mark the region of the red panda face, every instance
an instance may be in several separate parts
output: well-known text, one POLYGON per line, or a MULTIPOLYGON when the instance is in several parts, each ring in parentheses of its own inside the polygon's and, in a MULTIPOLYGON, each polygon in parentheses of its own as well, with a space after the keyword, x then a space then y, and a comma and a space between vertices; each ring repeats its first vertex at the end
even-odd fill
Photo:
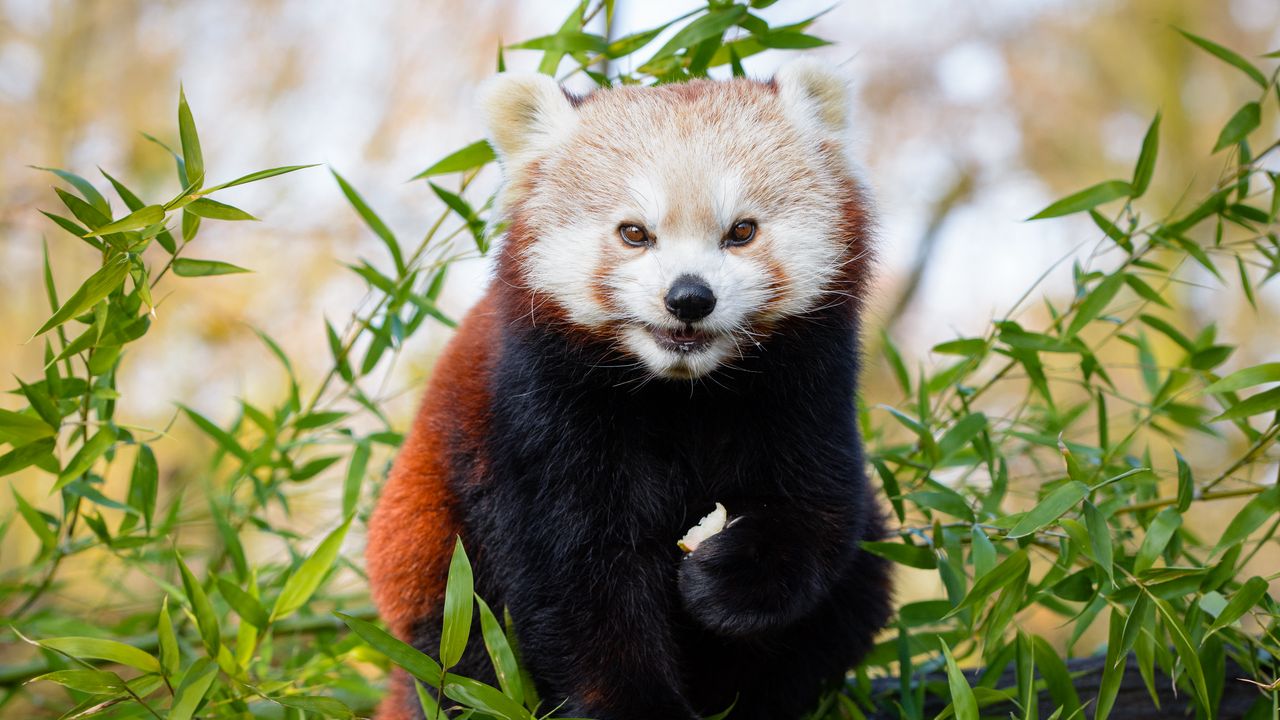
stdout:
POLYGON ((854 184, 843 151, 847 100, 842 81, 810 63, 791 64, 771 84, 741 80, 598 91, 576 105, 546 76, 499 76, 485 87, 484 103, 493 142, 505 169, 502 209, 530 236, 503 250, 515 254, 524 281, 537 300, 552 301, 574 327, 610 341, 659 377, 697 378, 755 351, 782 319, 811 312, 832 293, 844 266, 856 259, 862 239, 849 237, 843 215, 854 184))

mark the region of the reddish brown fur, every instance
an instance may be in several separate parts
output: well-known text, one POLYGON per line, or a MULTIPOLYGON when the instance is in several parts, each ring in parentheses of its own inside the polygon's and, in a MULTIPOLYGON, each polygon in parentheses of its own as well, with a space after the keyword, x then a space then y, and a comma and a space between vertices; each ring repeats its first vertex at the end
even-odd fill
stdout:
POLYGON ((370 522, 366 560, 374 601, 394 634, 407 639, 414 622, 432 614, 442 600, 453 539, 461 531, 452 495, 447 485, 449 443, 458 430, 471 437, 484 437, 488 419, 488 380, 496 320, 491 292, 469 313, 435 367, 422 407, 400 452, 370 522))

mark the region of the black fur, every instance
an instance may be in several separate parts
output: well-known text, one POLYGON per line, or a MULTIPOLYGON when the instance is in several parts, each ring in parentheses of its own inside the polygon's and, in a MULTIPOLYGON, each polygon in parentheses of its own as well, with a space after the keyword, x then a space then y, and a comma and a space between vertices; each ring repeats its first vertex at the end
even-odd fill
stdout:
MULTIPOLYGON (((888 565, 858 548, 858 541, 881 536, 882 520, 866 479, 854 405, 858 355, 853 307, 839 301, 809 317, 792 321, 731 366, 695 382, 655 379, 598 346, 523 321, 507 322, 492 384, 491 433, 484 447, 459 435, 451 461, 465 524, 464 538, 478 572, 478 592, 493 604, 511 609, 521 650, 548 710, 567 700, 559 715, 607 720, 687 720, 721 711, 737 699, 732 720, 797 718, 866 653, 890 613, 888 565), (718 501, 727 507, 733 524, 686 557, 675 542, 718 501)), ((478 636, 461 671, 492 677, 478 636)), ((437 648, 439 620, 425 618, 415 644, 432 653, 437 648)))

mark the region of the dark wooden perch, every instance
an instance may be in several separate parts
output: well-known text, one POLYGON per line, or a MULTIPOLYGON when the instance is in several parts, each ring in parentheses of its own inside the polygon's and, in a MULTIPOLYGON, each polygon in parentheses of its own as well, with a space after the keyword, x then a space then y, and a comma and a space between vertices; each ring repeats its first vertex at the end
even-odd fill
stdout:
MULTIPOLYGON (((1131 655, 1110 718, 1117 720, 1185 720, 1195 717, 1194 702, 1189 693, 1174 688, 1168 677, 1156 670, 1155 685, 1160 702, 1158 708, 1152 700, 1131 655)), ((1247 672, 1228 657, 1223 689, 1216 720, 1240 720, 1262 695, 1258 687, 1238 679, 1249 677, 1247 672)), ((1103 674, 1105 658, 1099 656, 1072 660, 1067 663, 1087 718, 1094 718, 1094 706, 1103 674)), ((899 693, 899 681, 896 677, 873 681, 873 696, 891 706, 891 700, 899 693)), ((1016 706, 1008 702, 981 708, 983 717, 1019 717, 1016 706)), ((947 706, 948 700, 943 696, 928 694, 925 699, 923 717, 932 719, 947 706)), ((1040 692, 1039 719, 1046 720, 1056 708, 1046 691, 1040 692)), ((899 720, 896 708, 868 715, 869 720, 899 720)), ((1009 688, 1017 685, 1011 668, 1001 678, 996 687, 1009 688)), ((926 682, 935 683, 945 691, 948 682, 944 673, 935 673, 926 678, 926 682)), ((967 671, 971 684, 977 682, 978 671, 967 671)))

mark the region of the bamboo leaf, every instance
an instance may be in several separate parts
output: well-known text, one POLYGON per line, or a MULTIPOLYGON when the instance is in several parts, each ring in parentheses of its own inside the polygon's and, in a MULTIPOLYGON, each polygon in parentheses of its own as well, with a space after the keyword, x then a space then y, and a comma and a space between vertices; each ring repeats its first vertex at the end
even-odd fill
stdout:
POLYGON ((1240 370, 1213 383, 1204 389, 1204 393, 1227 393, 1262 384, 1274 382, 1280 382, 1280 362, 1261 364, 1240 370))
POLYGON ((1034 220, 1058 217, 1088 210, 1116 199, 1128 196, 1133 192, 1133 188, 1128 182, 1117 180, 1111 180, 1090 187, 1056 201, 1028 219, 1034 220))
POLYGON ((358 635, 368 644, 418 680, 439 689, 443 669, 436 661, 369 622, 339 612, 335 614, 340 618, 358 635))
POLYGON ((184 89, 180 88, 178 115, 179 127, 183 161, 185 166, 183 181, 184 185, 201 186, 204 178, 204 163, 200 143, 192 114, 185 96, 184 89))
POLYGON ((480 140, 452 153, 413 177, 412 181, 443 174, 466 171, 485 165, 493 161, 496 157, 492 147, 487 140, 480 140))
POLYGON ((1013 538, 1025 537, 1034 533, 1055 521, 1086 497, 1091 490, 1088 486, 1078 481, 1072 480, 1055 489, 1022 517, 1009 533, 1008 537, 1013 538))
POLYGON ((352 521, 350 516, 344 523, 330 533, 310 556, 289 577, 276 601, 270 616, 272 622, 286 617, 304 605, 316 590, 333 565, 352 521))
POLYGON ((1145 193, 1153 176, 1158 152, 1161 114, 1157 113, 1149 127, 1144 139, 1131 183, 1133 189, 1131 197, 1137 199, 1145 193))
POLYGON ((203 277, 232 274, 247 273, 252 272, 245 268, 221 261, 189 258, 176 258, 173 263, 172 267, 175 274, 182 277, 203 277))
POLYGON ((147 227, 165 221, 165 209, 159 205, 149 205, 141 208, 120 219, 106 224, 85 233, 83 237, 101 236, 113 233, 131 231, 147 227))
POLYGON ((1227 548, 1243 541, 1266 521, 1275 517, 1280 511, 1280 485, 1274 485, 1251 499, 1230 522, 1218 542, 1213 553, 1215 555, 1227 548))
POLYGON ((240 177, 228 182, 205 189, 203 193, 208 194, 223 189, 249 183, 293 172, 319 166, 316 164, 285 166, 254 172, 240 177))
POLYGON ((973 690, 959 668, 948 645, 944 642, 941 647, 945 660, 952 706, 957 720, 979 720, 978 704, 973 690))
POLYGON ((1178 28, 1179 33, 1204 50, 1242 71, 1261 87, 1265 89, 1268 85, 1268 81, 1265 75, 1256 67, 1235 52, 1212 41, 1178 28))
POLYGON ((446 668, 452 667, 459 662, 466 647, 472 624, 474 587, 471 567, 460 538, 457 537, 450 565, 444 601, 443 626, 440 643, 440 657, 442 665, 446 668))
POLYGON ((1254 576, 1245 582, 1240 589, 1235 592, 1225 607, 1219 614, 1207 632, 1212 634, 1232 624, 1255 606, 1268 593, 1269 583, 1262 577, 1254 576))
POLYGON ((147 672, 160 672, 160 664, 154 657, 135 647, 116 641, 108 639, 84 637, 59 637, 39 641, 40 646, 80 659, 90 659, 103 660, 128 666, 147 672))
POLYGON ((208 658, 200 658, 187 670, 175 692, 173 704, 169 712, 168 720, 190 720, 198 706, 204 698, 217 675, 218 669, 217 665, 208 658))
POLYGON ((1240 108, 1229 120, 1221 131, 1213 149, 1216 152, 1241 142, 1261 124, 1261 108, 1258 102, 1249 102, 1240 108))
POLYGON ((256 221, 257 218, 243 210, 230 205, 207 198, 201 197, 185 205, 183 209, 187 212, 203 218, 228 221, 256 221))
POLYGON ((107 261, 105 265, 87 279, 77 290, 36 332, 33 337, 38 336, 89 310, 100 301, 114 291, 121 287, 130 267, 130 260, 123 254, 118 254, 107 261))
POLYGON ((201 638, 209 657, 217 657, 221 646, 220 633, 217 616, 204 589, 179 555, 176 559, 181 573, 183 587, 193 612, 201 638))
POLYGON ((406 270, 401 249, 397 240, 389 228, 365 201, 359 193, 335 170, 330 169, 332 174, 339 184, 344 195, 366 224, 382 241, 391 253, 398 272, 403 274, 406 270))

